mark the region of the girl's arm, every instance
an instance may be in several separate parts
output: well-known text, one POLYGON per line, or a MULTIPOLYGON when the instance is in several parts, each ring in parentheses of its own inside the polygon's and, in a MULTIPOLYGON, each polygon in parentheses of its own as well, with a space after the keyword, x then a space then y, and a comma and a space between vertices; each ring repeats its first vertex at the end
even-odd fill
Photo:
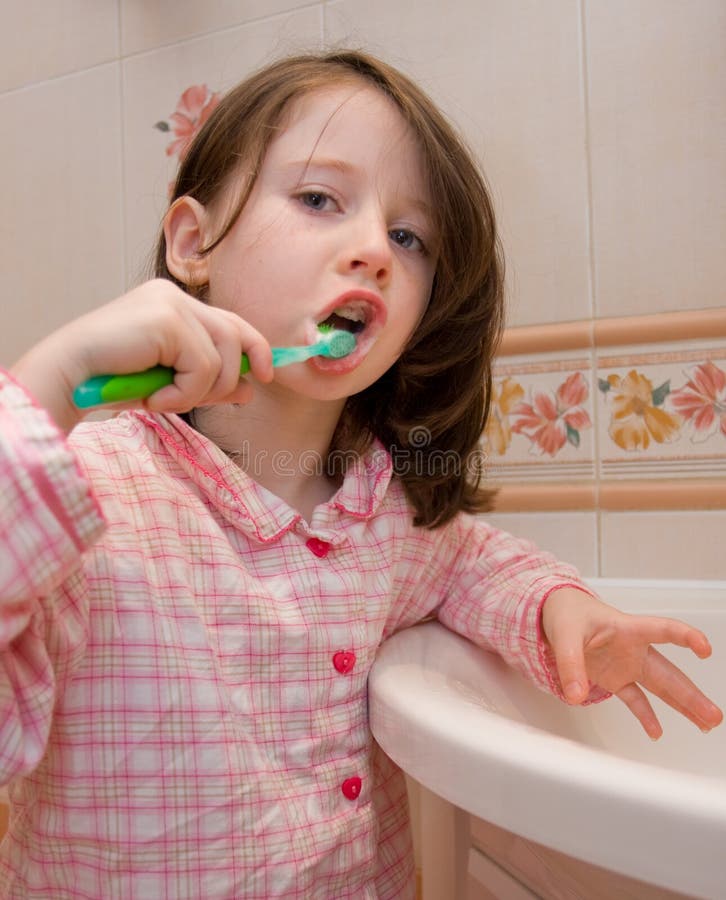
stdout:
POLYGON ((59 329, 26 353, 13 369, 12 375, 0 373, 0 783, 34 769, 44 754, 59 684, 86 640, 88 591, 81 559, 103 529, 103 518, 63 432, 69 432, 85 415, 71 401, 74 387, 95 374, 135 372, 159 364, 175 368, 175 382, 152 395, 143 405, 154 410, 182 411, 200 403, 245 402, 252 387, 239 380, 240 354, 246 351, 257 380, 271 380, 272 370, 268 342, 236 315, 207 306, 192 298, 167 281, 157 279, 59 329))
MULTIPOLYGON (((568 586, 586 591, 576 569, 537 547, 532 543, 491 526, 481 519, 462 514, 446 526, 426 535, 423 542, 432 542, 429 554, 432 561, 415 576, 430 580, 433 597, 439 599, 435 611, 441 623, 477 644, 493 651, 542 689, 563 697, 554 657, 541 628, 541 610, 546 599, 553 591, 568 586)), ((607 692, 594 688, 587 698, 590 702, 605 698, 607 692)))
POLYGON ((26 392, 5 373, 0 373, 0 578, 0 784, 35 769, 44 754, 55 702, 57 686, 67 662, 86 640, 86 614, 83 572, 80 567, 82 555, 104 529, 101 513, 65 439, 44 409, 37 406, 26 392))
POLYGON ((583 583, 575 569, 529 543, 468 517, 461 517, 447 530, 446 541, 460 548, 451 569, 445 596, 436 611, 442 624, 492 650, 539 685, 571 703, 593 702, 615 694, 627 705, 651 737, 660 736, 660 726, 642 688, 655 693, 705 731, 722 721, 722 713, 681 671, 653 648, 653 643, 670 643, 691 648, 701 659, 711 654, 707 638, 695 628, 669 619, 627 615, 599 601, 583 583))

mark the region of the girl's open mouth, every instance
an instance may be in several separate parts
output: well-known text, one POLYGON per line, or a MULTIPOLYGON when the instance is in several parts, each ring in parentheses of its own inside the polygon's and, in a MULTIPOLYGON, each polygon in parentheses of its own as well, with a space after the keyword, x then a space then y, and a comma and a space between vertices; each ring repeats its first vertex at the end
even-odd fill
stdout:
POLYGON ((317 357, 312 361, 319 368, 332 372, 346 372, 356 367, 373 344, 386 319, 386 309, 380 297, 372 292, 362 291, 351 291, 340 297, 323 312, 323 316, 318 323, 353 334, 356 338, 356 349, 346 356, 336 360, 317 357))

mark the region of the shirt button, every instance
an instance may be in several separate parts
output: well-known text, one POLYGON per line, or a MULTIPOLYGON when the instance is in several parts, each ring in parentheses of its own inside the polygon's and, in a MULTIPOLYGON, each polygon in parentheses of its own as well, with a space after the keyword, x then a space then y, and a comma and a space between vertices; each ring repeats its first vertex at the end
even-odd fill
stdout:
POLYGON ((328 553, 331 545, 327 542, 316 538, 311 538, 307 540, 306 545, 311 552, 318 557, 321 558, 325 557, 328 553))
POLYGON ((352 651, 337 651, 333 657, 333 665, 338 672, 342 674, 347 674, 352 670, 356 662, 356 654, 352 651))
POLYGON ((354 800, 358 798, 361 790, 362 782, 360 777, 355 776, 345 780, 342 784, 341 787, 342 792, 347 799, 354 800))

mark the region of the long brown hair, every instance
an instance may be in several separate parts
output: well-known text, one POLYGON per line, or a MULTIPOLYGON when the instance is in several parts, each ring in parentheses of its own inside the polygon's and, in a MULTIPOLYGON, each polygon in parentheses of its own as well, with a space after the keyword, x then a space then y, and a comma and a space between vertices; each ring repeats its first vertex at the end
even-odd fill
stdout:
MULTIPOLYGON (((188 194, 207 207, 234 178, 246 176, 237 203, 214 242, 204 249, 207 253, 225 237, 247 201, 269 145, 282 126, 290 101, 340 81, 363 81, 378 88, 395 103, 420 144, 439 244, 435 277, 428 308, 399 360, 373 385, 348 399, 333 439, 331 461, 364 452, 377 437, 391 454, 395 470, 413 507, 415 524, 433 528, 446 522, 459 511, 476 512, 490 508, 494 491, 483 489, 480 441, 489 413, 492 380, 491 365, 503 325, 503 265, 491 201, 481 173, 464 142, 426 94, 407 76, 378 59, 358 51, 347 50, 287 57, 264 68, 232 89, 222 100, 190 146, 180 166, 170 201, 188 194)), ((162 232, 156 248, 155 273, 189 289, 169 272, 166 263, 166 243, 162 232)))

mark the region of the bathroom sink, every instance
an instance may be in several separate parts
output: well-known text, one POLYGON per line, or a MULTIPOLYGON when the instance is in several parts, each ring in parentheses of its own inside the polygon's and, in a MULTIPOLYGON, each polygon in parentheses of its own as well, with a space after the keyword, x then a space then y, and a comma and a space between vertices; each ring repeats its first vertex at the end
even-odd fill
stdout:
MULTIPOLYGON (((705 735, 654 697, 653 704, 665 731, 658 743, 650 740, 628 710, 616 698, 586 707, 571 707, 537 689, 499 659, 432 621, 395 634, 380 648, 369 682, 371 728, 378 743, 407 774, 455 807, 556 850, 649 883, 702 898, 726 897, 726 726, 705 735)), ((726 705, 726 582, 609 580, 592 578, 587 582, 603 599, 624 610, 683 618, 706 632, 713 646, 713 657, 703 662, 684 649, 667 647, 666 654, 690 675, 722 708, 726 705)))

